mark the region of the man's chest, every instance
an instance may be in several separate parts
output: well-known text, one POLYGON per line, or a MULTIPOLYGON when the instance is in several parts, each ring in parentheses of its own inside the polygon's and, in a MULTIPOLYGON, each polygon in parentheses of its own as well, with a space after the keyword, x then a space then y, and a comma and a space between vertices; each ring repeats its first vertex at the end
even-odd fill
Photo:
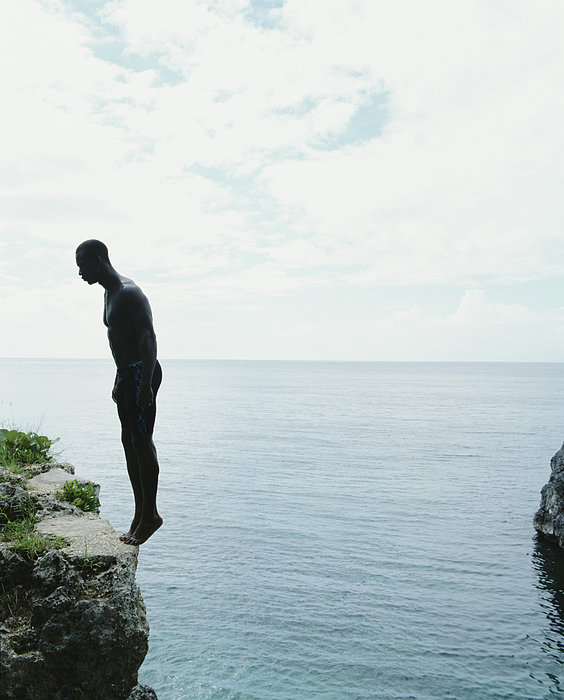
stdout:
POLYGON ((131 320, 125 306, 119 296, 115 297, 107 294, 104 301, 104 323, 109 328, 123 327, 125 325, 131 324, 131 320))

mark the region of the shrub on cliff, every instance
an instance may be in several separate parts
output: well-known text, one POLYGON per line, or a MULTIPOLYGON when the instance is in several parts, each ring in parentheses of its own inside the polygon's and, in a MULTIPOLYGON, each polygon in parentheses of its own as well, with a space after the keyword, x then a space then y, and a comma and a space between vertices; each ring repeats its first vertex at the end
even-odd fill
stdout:
POLYGON ((71 481, 66 481, 62 491, 57 491, 56 495, 60 500, 68 502, 86 512, 97 512, 100 507, 100 502, 98 498, 98 490, 95 484, 91 482, 80 482, 76 479, 71 481))
POLYGON ((53 459, 49 454, 50 449, 59 439, 52 440, 46 436, 40 435, 34 432, 27 433, 13 429, 9 430, 4 428, 0 430, 0 463, 6 466, 34 464, 40 462, 48 462, 53 459))

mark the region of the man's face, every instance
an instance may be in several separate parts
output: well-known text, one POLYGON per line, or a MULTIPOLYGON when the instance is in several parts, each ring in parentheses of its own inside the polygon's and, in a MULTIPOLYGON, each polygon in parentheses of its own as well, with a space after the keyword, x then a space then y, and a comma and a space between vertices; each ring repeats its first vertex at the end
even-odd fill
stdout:
POLYGON ((100 260, 98 256, 88 255, 80 252, 76 254, 76 263, 79 269, 78 272, 82 279, 90 285, 96 284, 99 280, 99 276, 100 260))

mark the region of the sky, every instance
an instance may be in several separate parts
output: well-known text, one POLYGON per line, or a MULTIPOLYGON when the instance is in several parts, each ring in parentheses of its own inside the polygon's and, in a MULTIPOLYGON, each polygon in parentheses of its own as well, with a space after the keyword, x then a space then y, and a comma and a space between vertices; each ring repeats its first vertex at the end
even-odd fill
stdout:
POLYGON ((228 359, 460 361, 563 361, 564 349, 564 3, 557 0, 149 0, 22 0, 0 4, 0 147, 0 357, 110 357, 102 317, 103 290, 79 280, 73 252, 84 239, 97 238, 107 243, 114 268, 137 282, 151 301, 161 358, 228 359))

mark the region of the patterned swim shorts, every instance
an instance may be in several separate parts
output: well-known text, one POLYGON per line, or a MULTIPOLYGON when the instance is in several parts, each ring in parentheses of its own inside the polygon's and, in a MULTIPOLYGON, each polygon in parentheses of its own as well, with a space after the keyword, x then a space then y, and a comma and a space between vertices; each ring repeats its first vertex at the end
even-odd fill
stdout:
POLYGON ((152 378, 153 400, 152 405, 145 407, 137 406, 137 397, 141 383, 142 371, 142 362, 138 361, 122 369, 117 369, 116 380, 116 398, 118 414, 122 427, 126 429, 133 434, 140 435, 152 435, 156 414, 156 396, 162 380, 162 370, 158 361, 156 362, 152 378))

